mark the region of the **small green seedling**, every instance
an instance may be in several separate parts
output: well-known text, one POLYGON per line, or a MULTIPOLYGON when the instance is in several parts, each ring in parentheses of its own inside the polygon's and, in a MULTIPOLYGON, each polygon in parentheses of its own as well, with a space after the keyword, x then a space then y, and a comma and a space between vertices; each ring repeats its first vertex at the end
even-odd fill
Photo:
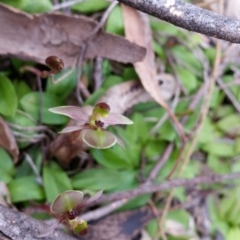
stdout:
POLYGON ((65 106, 57 107, 49 109, 49 111, 59 114, 65 115, 73 119, 78 120, 78 124, 81 126, 70 126, 63 129, 60 133, 66 133, 75 132, 77 137, 80 137, 88 146, 99 149, 105 149, 110 147, 118 143, 124 149, 124 145, 123 141, 113 134, 105 130, 105 126, 106 127, 110 125, 125 124, 133 124, 133 121, 122 115, 117 113, 110 112, 110 108, 108 104, 104 102, 99 102, 94 108, 90 106, 79 107, 73 106, 65 106))
POLYGON ((54 201, 51 205, 50 210, 52 213, 57 219, 58 220, 45 231, 38 235, 36 236, 39 238, 44 237, 49 235, 55 230, 58 225, 58 224, 62 223, 64 224, 71 230, 76 234, 81 236, 87 234, 88 230, 88 225, 86 221, 81 219, 79 220, 77 217, 79 213, 79 210, 87 206, 97 199, 102 195, 102 191, 97 192, 96 194, 87 200, 82 202, 84 194, 80 191, 70 190, 71 191, 66 191, 60 194, 54 201))

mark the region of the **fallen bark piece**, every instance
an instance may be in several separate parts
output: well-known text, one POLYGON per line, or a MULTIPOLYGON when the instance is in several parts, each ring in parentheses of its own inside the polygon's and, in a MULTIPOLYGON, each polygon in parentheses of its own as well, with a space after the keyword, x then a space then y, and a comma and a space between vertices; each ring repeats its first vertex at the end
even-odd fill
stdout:
MULTIPOLYGON (((39 240, 40 238, 35 237, 37 234, 45 229, 46 229, 46 225, 35 219, 33 219, 29 217, 25 214, 11 209, 0 204, 0 233, 3 233, 8 239, 25 240, 39 240)), ((52 234, 46 237, 42 238, 40 239, 42 240, 72 240, 76 239, 70 236, 69 236, 62 232, 57 230, 52 234)))
MULTIPOLYGON (((44 64, 47 57, 51 55, 56 55, 63 60, 66 67, 71 66, 75 64, 80 51, 80 48, 89 35, 97 25, 97 22, 89 18, 77 15, 65 15, 61 13, 50 13, 35 15, 28 14, 0 3, 0 14, 1 18, 0 25, 0 54, 8 55, 12 55, 16 57, 38 62, 44 64)), ((85 57, 86 58, 102 57, 125 63, 133 63, 141 60, 145 54, 145 49, 135 44, 130 42, 122 37, 106 33, 101 29, 89 43, 85 57)))

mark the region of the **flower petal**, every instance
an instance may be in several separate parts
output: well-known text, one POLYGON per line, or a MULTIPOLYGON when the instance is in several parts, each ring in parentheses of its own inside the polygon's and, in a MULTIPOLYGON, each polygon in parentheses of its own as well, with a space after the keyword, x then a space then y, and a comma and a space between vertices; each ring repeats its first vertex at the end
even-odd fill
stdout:
POLYGON ((98 191, 95 195, 94 195, 88 199, 89 200, 84 201, 76 206, 75 210, 79 210, 81 208, 90 204, 94 201, 98 199, 100 196, 101 198, 101 196, 103 192, 103 190, 98 191))
POLYGON ((35 236, 38 238, 40 238, 45 237, 53 233, 53 231, 57 228, 58 224, 62 221, 58 220, 56 222, 45 229, 44 232, 41 233, 35 236))
POLYGON ((85 127, 83 126, 69 126, 65 128, 60 131, 59 133, 67 133, 81 130, 85 127))
POLYGON ((81 132, 82 141, 83 140, 88 146, 99 149, 104 149, 109 148, 114 145, 117 141, 116 136, 111 133, 104 130, 98 130, 86 129, 81 132))
POLYGON ((83 193, 80 191, 69 190, 62 193, 55 199, 50 208, 51 212, 55 213, 56 214, 63 214, 70 211, 76 207, 83 199, 83 193))
POLYGON ((108 116, 104 118, 101 118, 101 121, 106 124, 109 125, 125 124, 126 125, 133 124, 133 121, 126 117, 120 114, 116 113, 112 113, 110 112, 108 116))
POLYGON ((90 117, 92 113, 93 107, 89 106, 80 107, 72 106, 62 106, 58 107, 50 108, 49 111, 51 111, 51 112, 64 115, 76 120, 81 121, 85 123, 88 122, 89 118, 90 117))

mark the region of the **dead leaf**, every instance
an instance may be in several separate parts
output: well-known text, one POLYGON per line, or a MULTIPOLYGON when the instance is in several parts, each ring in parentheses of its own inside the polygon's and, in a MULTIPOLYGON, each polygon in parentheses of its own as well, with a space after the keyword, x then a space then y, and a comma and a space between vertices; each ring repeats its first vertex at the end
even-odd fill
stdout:
POLYGON ((14 137, 9 127, 8 126, 0 116, 0 146, 1 146, 9 152, 13 158, 15 164, 18 160, 19 152, 19 150, 14 137))
POLYGON ((154 58, 154 54, 152 46, 152 34, 149 22, 147 15, 125 5, 122 5, 123 13, 124 17, 125 33, 126 37, 131 41, 141 46, 145 47, 147 51, 143 61, 135 63, 134 64, 135 69, 145 89, 168 113, 170 117, 175 124, 178 131, 182 139, 185 140, 185 136, 184 131, 181 125, 172 111, 161 95, 159 94, 157 76, 154 58))
MULTIPOLYGON (((98 23, 90 18, 77 15, 65 15, 61 13, 50 13, 35 15, 28 14, 0 3, 0 14, 1 18, 0 25, 0 54, 5 55, 12 55, 16 57, 38 62, 44 64, 46 58, 51 55, 56 55, 64 61, 66 67, 74 65, 79 54, 80 48, 85 40, 98 23)), ((89 42, 85 58, 93 58, 97 56, 106 58, 125 63, 131 63, 139 61, 145 56, 145 49, 129 41, 122 37, 106 33, 104 31, 100 30, 93 40, 89 42)))
MULTIPOLYGON (((153 99, 148 92, 147 93, 140 82, 135 80, 124 82, 123 83, 115 85, 108 90, 97 102, 105 102, 109 105, 113 112, 124 113, 126 110, 139 103, 149 101, 153 101, 153 99)), ((157 75, 157 79, 158 85, 157 90, 164 100, 168 100, 172 97, 175 92, 176 88, 176 82, 172 75, 164 73, 157 75)))

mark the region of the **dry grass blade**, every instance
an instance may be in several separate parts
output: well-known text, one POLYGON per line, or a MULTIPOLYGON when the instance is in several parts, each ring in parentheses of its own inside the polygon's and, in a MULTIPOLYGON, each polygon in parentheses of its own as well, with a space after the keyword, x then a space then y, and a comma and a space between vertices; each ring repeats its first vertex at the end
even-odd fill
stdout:
POLYGON ((158 89, 159 87, 158 85, 156 69, 154 59, 154 53, 152 47, 152 36, 151 29, 149 24, 147 15, 139 12, 134 9, 124 5, 122 5, 124 17, 125 28, 125 32, 127 39, 137 44, 146 48, 147 52, 143 61, 135 63, 134 64, 135 69, 143 85, 146 90, 156 101, 158 103, 165 109, 176 126, 177 130, 183 141, 186 139, 183 128, 172 111, 159 93, 158 89))
POLYGON ((13 158, 15 164, 18 160, 19 152, 19 150, 14 137, 10 129, 7 124, 6 124, 2 118, 0 118, 0 146, 1 146, 9 152, 13 158))

